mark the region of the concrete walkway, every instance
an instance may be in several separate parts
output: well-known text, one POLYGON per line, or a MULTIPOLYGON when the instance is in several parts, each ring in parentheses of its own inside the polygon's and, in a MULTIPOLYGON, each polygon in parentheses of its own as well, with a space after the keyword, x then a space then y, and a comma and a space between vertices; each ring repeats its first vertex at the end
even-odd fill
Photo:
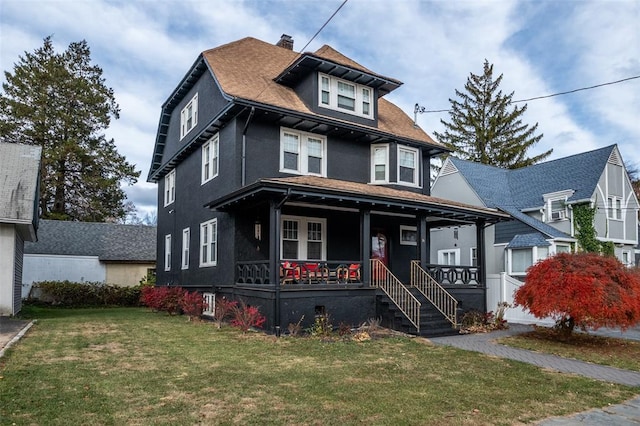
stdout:
MULTIPOLYGON (((570 373, 608 382, 632 386, 640 386, 640 372, 629 371, 560 357, 501 345, 494 341, 499 338, 523 333, 532 330, 532 326, 516 324, 510 324, 510 329, 486 333, 440 337, 428 339, 436 345, 450 346, 494 356, 523 362, 565 373, 570 373)), ((567 417, 547 419, 537 424, 548 426, 555 425, 640 425, 640 396, 624 403, 602 409, 592 410, 567 417)), ((637 331, 630 334, 604 330, 597 333, 614 337, 636 339, 640 335, 637 331)))

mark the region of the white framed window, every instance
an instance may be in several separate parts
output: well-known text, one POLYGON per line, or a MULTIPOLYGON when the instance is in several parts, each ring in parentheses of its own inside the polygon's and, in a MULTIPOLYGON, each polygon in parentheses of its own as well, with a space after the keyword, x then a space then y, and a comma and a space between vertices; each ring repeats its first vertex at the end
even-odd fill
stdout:
POLYGON ((164 254, 164 270, 166 271, 170 271, 171 269, 171 234, 167 234, 169 235, 165 235, 164 254))
POLYGON ((318 86, 319 92, 319 106, 371 119, 373 119, 372 102, 373 94, 371 88, 324 74, 319 73, 319 82, 318 86))
POLYGON ((438 264, 443 265, 460 265, 460 249, 447 249, 445 250, 438 250, 438 264))
POLYGON ((218 176, 219 166, 219 136, 216 134, 202 146, 202 150, 201 155, 202 159, 202 163, 201 184, 203 184, 218 176))
POLYGON ((622 220, 622 208, 621 199, 617 197, 608 197, 608 218, 618 220, 622 220))
POLYGON ((182 269, 189 269, 189 260, 190 238, 190 228, 185 228, 182 232, 182 247, 181 254, 182 258, 181 261, 182 269))
POLYGON ((566 198, 560 199, 551 199, 547 200, 547 222, 550 222, 564 220, 568 217, 567 213, 566 198))
POLYGON ((199 266, 202 267, 217 266, 217 219, 212 219, 206 222, 200 224, 200 259, 199 266))
POLYGON ((280 171, 283 172, 309 175, 326 176, 326 138, 320 135, 293 130, 285 128, 281 128, 280 161, 280 171))
POLYGON ((282 220, 281 251, 283 259, 294 260, 326 260, 326 219, 320 218, 313 218, 283 215, 282 220))
POLYGON ((470 262, 471 266, 478 266, 477 249, 476 247, 471 247, 470 250, 470 262))
POLYGON ((630 251, 624 251, 620 254, 622 255, 621 262, 626 266, 633 266, 633 264, 631 261, 631 255, 630 251))
POLYGON ((518 248, 508 249, 508 274, 516 276, 525 276, 528 268, 538 261, 545 259, 549 256, 549 246, 538 246, 540 247, 518 248))
POLYGON ((198 94, 196 93, 186 106, 181 110, 180 121, 181 119, 180 134, 180 139, 184 138, 197 124, 198 116, 198 94))
POLYGON ((389 148, 387 144, 379 144, 377 145, 372 145, 371 150, 371 183, 389 183, 389 148))
POLYGON ((556 244, 556 254, 561 253, 571 253, 571 246, 569 245, 560 244, 556 244))
POLYGON ((169 205, 175 201, 175 186, 176 176, 175 169, 174 169, 166 175, 164 179, 164 205, 165 207, 169 205))
POLYGON ((400 225, 400 245, 406 245, 417 246, 417 227, 413 226, 400 225))
POLYGON ((398 177, 397 181, 400 183, 415 186, 419 185, 418 178, 419 172, 418 161, 419 155, 419 150, 403 146, 398 146, 398 177))

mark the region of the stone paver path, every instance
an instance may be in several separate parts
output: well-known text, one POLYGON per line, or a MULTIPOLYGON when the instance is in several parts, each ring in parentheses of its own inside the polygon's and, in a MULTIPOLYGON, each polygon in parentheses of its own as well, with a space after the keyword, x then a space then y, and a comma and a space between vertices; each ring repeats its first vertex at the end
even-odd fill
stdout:
MULTIPOLYGON (((433 344, 454 347, 532 364, 547 369, 584 376, 598 380, 631 386, 640 386, 640 373, 560 357, 496 344, 495 340, 505 336, 516 335, 531 330, 531 326, 516 324, 510 324, 510 329, 486 333, 429 338, 433 344)), ((547 419, 537 424, 548 426, 561 425, 640 425, 640 396, 627 402, 602 409, 596 409, 566 417, 547 419)), ((626 338, 623 333, 615 337, 626 338)))

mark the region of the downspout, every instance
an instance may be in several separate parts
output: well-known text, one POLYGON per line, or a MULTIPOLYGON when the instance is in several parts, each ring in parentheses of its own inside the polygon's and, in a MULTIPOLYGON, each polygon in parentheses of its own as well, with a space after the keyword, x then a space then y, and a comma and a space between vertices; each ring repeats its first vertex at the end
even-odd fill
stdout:
POLYGON ((241 170, 242 174, 241 179, 241 186, 244 187, 246 183, 246 133, 251 120, 253 116, 256 108, 252 106, 248 117, 243 129, 242 136, 242 147, 241 170))

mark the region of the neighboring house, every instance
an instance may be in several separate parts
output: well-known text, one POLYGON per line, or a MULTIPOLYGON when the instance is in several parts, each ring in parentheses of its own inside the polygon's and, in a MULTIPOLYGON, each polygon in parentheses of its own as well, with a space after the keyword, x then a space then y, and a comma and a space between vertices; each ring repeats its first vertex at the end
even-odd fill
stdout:
MULTIPOLYGON (((638 204, 617 145, 607 147, 515 170, 503 169, 449 157, 444 163, 432 187, 433 196, 446 196, 457 201, 479 206, 499 209, 510 214, 513 220, 488 227, 485 236, 487 252, 488 274, 505 273, 523 280, 527 268, 537 261, 560 252, 570 252, 576 249, 574 206, 584 204, 597 208, 593 224, 599 241, 615 243, 615 256, 626 265, 633 266, 635 259, 635 250, 638 244, 638 204)), ((475 230, 469 227, 432 229, 433 254, 440 263, 473 264, 473 253, 475 249, 475 230)))
POLYGON ((41 147, 10 143, 0 143, 0 315, 16 315, 21 309, 21 285, 23 273, 23 257, 24 241, 35 241, 38 225, 39 177, 41 154, 41 147))
POLYGON ((638 227, 638 244, 635 248, 635 265, 636 267, 640 267, 640 224, 638 227))
POLYGON ((156 268, 156 230, 155 226, 102 223, 41 220, 38 235, 38 242, 25 243, 23 286, 23 295, 28 295, 32 282, 67 280, 74 282, 98 282, 133 287, 156 268))
MULTIPOLYGON (((148 181, 158 183, 158 285, 176 285, 235 299, 241 298, 267 315, 267 328, 276 332, 302 319, 305 326, 313 322, 315 315, 328 313, 337 326, 341 321, 355 326, 373 317, 389 316, 402 305, 415 333, 427 315, 406 310, 426 307, 428 302, 415 303, 409 288, 411 260, 419 260, 426 269, 429 256, 428 228, 443 222, 462 225, 491 223, 508 217, 500 212, 431 197, 429 185, 430 158, 446 151, 384 96, 403 84, 397 80, 374 73, 326 45, 315 52, 294 53, 292 39, 284 34, 276 46, 248 37, 201 53, 163 105, 148 181), (379 288, 396 291, 392 302, 379 288)), ((484 293, 481 267, 462 270, 465 279, 447 287, 467 308, 483 307, 484 293)))

